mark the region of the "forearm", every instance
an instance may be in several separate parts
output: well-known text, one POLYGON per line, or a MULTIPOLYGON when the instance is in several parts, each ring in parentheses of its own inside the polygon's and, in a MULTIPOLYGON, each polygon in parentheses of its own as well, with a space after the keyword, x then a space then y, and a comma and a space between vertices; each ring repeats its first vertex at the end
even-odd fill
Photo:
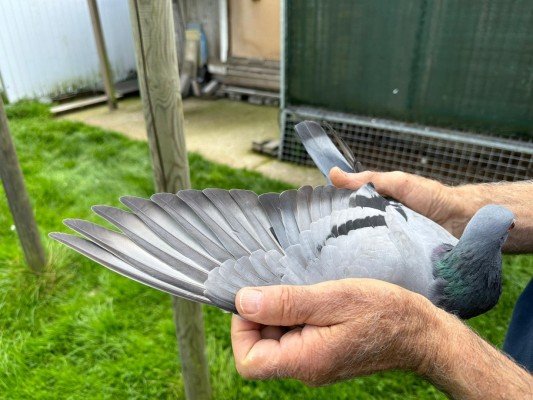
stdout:
POLYGON ((516 215, 516 222, 515 229, 512 230, 504 247, 504 252, 515 253, 520 253, 533 252, 533 181, 525 181, 525 182, 464 185, 453 189, 454 193, 458 196, 462 209, 461 211, 462 215, 458 216, 459 221, 467 221, 480 208, 488 204, 497 204, 502 205, 510 209, 516 215))
POLYGON ((432 309, 428 336, 424 338, 425 344, 424 349, 427 353, 419 372, 447 393, 453 398, 462 399, 524 399, 533 397, 533 377, 527 372, 502 353, 481 338, 455 317, 439 309, 432 309))

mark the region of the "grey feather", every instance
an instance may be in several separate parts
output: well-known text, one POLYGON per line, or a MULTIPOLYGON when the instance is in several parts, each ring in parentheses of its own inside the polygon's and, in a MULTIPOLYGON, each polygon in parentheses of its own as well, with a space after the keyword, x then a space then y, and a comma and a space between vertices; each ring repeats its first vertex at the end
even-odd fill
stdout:
POLYGON ((278 278, 276 284, 281 282, 281 280, 284 274, 284 270, 282 266, 279 261, 283 256, 282 254, 276 251, 270 250, 265 255, 265 260, 269 270, 278 278))
POLYGON ((200 191, 191 189, 180 191, 176 195, 183 201, 195 212, 217 237, 226 249, 233 257, 238 258, 251 253, 250 249, 246 248, 224 217, 208 198, 200 191))
POLYGON ((298 136, 304 145, 307 151, 319 169, 329 182, 329 171, 334 167, 338 167, 346 172, 354 172, 351 166, 342 155, 329 138, 327 134, 318 123, 310 121, 303 121, 295 126, 295 130, 298 136))
POLYGON ((267 283, 272 285, 280 283, 281 281, 277 275, 273 272, 267 262, 266 257, 266 252, 260 250, 253 253, 250 257, 250 262, 252 267, 260 278, 267 283))
POLYGON ((136 245, 128 238, 118 233, 86 221, 71 219, 63 222, 72 229, 93 241, 100 247, 145 273, 151 274, 155 278, 166 283, 173 285, 194 294, 201 295, 203 292, 203 285, 189 276, 181 273, 150 254, 146 252, 136 245))
MULTIPOLYGON (((141 220, 135 215, 116 208, 105 206, 93 206, 93 211, 118 227, 136 244, 144 250, 181 272, 200 282, 204 282, 210 269, 201 265, 201 262, 206 260, 207 255, 196 253, 194 254, 190 253, 192 258, 188 258, 162 240, 143 224, 141 220), (200 264, 193 260, 198 258, 200 264)), ((217 263, 213 259, 212 263, 217 263)))
POLYGON ((321 210, 320 206, 321 196, 323 190, 323 186, 319 186, 314 188, 313 192, 311 195, 309 206, 309 211, 311 219, 312 222, 317 221, 321 218, 321 210))
POLYGON ((294 190, 289 190, 281 193, 280 198, 279 205, 284 229, 290 244, 294 244, 298 243, 299 233, 300 233, 296 217, 297 211, 296 209, 297 205, 297 192, 294 190))
MULTIPOLYGON (((154 202, 149 200, 130 196, 124 196, 119 200, 125 205, 131 209, 143 222, 146 226, 167 243, 171 246, 175 248, 187 257, 194 259, 209 269, 216 267, 223 261, 231 257, 231 255, 220 243, 216 237, 214 240, 205 235, 200 227, 203 222, 196 223, 183 219, 176 218, 176 215, 172 215, 166 212, 154 202)), ((186 214, 188 207, 183 203, 182 211, 186 214)), ((159 199, 167 194, 153 195, 159 199)))
POLYGON ((249 222, 253 227, 260 241, 265 249, 277 249, 281 250, 281 248, 271 231, 271 226, 266 213, 261 206, 257 195, 251 191, 247 190, 238 190, 234 189, 229 191, 230 194, 239 206, 242 211, 249 222))
POLYGON ((50 233, 50 237, 68 246, 95 261, 122 275, 151 287, 189 300, 208 304, 212 304, 210 300, 206 297, 189 292, 178 287, 159 280, 152 275, 134 267, 88 240, 77 236, 61 233, 50 233))
POLYGON ((203 193, 219 211, 220 215, 224 216, 226 220, 239 239, 250 252, 260 249, 264 249, 261 244, 261 241, 255 232, 254 229, 243 212, 228 191, 220 189, 204 189, 203 193))
POLYGON ((312 186, 303 186, 298 189, 297 192, 296 206, 297 212, 297 219, 298 227, 300 232, 304 231, 308 229, 312 221, 310 213, 309 206, 313 190, 312 186))
POLYGON ((281 215, 280 208, 280 198, 279 194, 273 193, 267 193, 259 196, 258 198, 260 203, 262 207, 265 211, 267 215, 272 228, 274 234, 277 240, 283 248, 289 247, 291 243, 290 242, 285 231, 281 215))

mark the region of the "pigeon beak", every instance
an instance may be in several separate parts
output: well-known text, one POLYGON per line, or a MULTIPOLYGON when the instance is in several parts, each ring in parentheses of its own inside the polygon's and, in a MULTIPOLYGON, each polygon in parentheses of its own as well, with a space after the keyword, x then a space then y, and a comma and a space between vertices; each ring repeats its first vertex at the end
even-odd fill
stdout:
POLYGON ((514 218, 511 224, 508 229, 508 233, 509 232, 515 227, 515 221, 514 218))

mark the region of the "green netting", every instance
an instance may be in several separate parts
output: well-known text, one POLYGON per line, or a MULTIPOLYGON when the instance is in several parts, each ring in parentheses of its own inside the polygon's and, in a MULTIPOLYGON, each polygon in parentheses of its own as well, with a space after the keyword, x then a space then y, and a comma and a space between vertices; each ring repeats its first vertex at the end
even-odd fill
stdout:
POLYGON ((287 0, 286 75, 286 97, 288 105, 307 105, 352 113, 453 128, 509 135, 533 136, 533 0, 500 1, 422 0, 389 1, 385 0, 287 0))

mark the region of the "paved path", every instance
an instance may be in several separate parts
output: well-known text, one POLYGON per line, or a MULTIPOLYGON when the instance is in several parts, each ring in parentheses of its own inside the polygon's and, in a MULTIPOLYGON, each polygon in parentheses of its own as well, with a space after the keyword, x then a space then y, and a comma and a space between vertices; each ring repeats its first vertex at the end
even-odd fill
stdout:
MULTIPOLYGON (((279 137, 278 107, 259 106, 224 99, 214 100, 193 99, 184 100, 186 139, 188 150, 197 152, 209 160, 238 168, 244 168, 257 171, 269 177, 298 185, 308 184, 317 185, 325 183, 322 176, 315 168, 304 167, 284 162, 252 152, 251 145, 253 140, 261 140, 279 137)), ((122 133, 129 137, 139 140, 146 140, 146 133, 140 99, 136 97, 120 100, 118 110, 110 112, 105 105, 67 114, 63 118, 82 122, 122 133)))

